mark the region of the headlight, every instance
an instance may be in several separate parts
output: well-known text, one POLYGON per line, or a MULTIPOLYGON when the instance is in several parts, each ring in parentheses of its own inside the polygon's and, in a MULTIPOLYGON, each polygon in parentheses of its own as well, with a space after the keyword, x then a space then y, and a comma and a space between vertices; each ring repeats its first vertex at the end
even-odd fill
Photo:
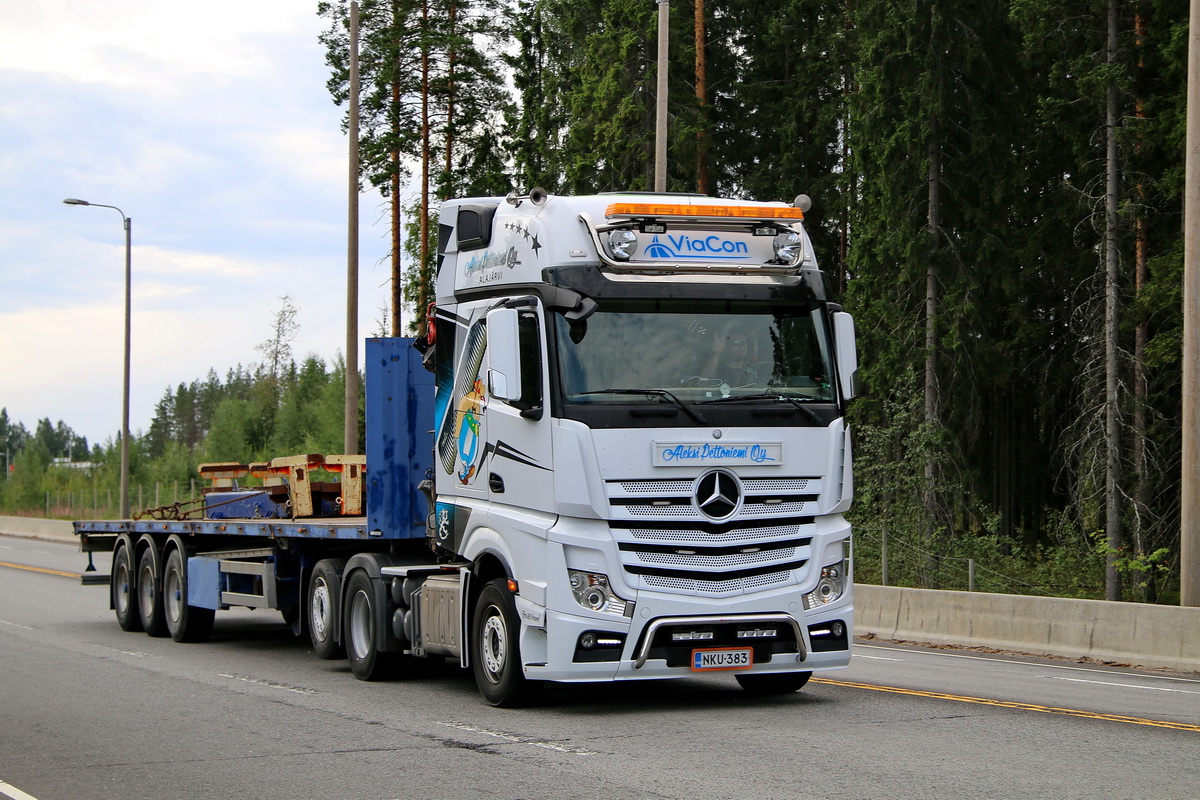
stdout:
POLYGON ((637 250, 637 236, 631 229, 612 230, 608 235, 609 248, 614 259, 620 261, 629 261, 637 250))
POLYGON ((570 587, 577 602, 585 608, 594 611, 628 616, 631 612, 633 604, 619 597, 610 589, 607 575, 575 570, 568 570, 570 587))
POLYGON ((776 263, 790 265, 798 264, 803 255, 804 247, 803 236, 796 232, 779 233, 773 240, 773 246, 776 263))
POLYGON ((822 568, 820 579, 814 591, 804 596, 804 606, 807 610, 830 604, 839 599, 844 594, 844 560, 822 568))

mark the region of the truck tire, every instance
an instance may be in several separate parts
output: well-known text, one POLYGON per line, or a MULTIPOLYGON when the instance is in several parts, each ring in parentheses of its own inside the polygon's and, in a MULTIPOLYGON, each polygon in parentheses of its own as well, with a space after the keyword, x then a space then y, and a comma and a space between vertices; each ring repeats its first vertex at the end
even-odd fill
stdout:
POLYGON ((167 628, 175 642, 201 642, 208 639, 212 630, 215 613, 213 609, 203 608, 189 605, 188 591, 187 563, 182 550, 177 547, 172 548, 165 562, 162 581, 164 614, 167 628))
POLYGON ((372 580, 365 570, 354 570, 346 583, 344 618, 342 630, 347 656, 352 673, 361 680, 368 681, 380 680, 391 675, 397 654, 381 652, 378 647, 376 625, 376 607, 377 599, 372 580))
POLYGON ((315 565, 310 575, 306 589, 305 608, 307 626, 315 653, 318 657, 328 660, 345 657, 345 649, 338 636, 339 604, 341 593, 341 578, 346 562, 342 559, 323 559, 315 565))
POLYGON ((147 634, 154 637, 161 637, 168 634, 163 607, 163 597, 161 589, 161 575, 158 568, 159 562, 157 547, 152 541, 143 551, 139 561, 137 580, 138 613, 142 627, 147 634))
POLYGON ((111 575, 112 603, 120 629, 129 632, 139 632, 143 630, 138 611, 138 600, 134 586, 134 577, 136 568, 133 562, 133 550, 131 541, 119 541, 113 557, 111 575))
POLYGON ((752 673, 736 674, 735 677, 740 686, 749 693, 757 695, 773 695, 794 693, 802 688, 812 676, 812 672, 791 672, 787 673, 774 673, 758 674, 752 673))
POLYGON ((485 585, 475 604, 471 627, 471 660, 477 686, 484 699, 492 706, 514 708, 529 704, 539 697, 544 687, 543 682, 527 680, 524 675, 519 650, 520 625, 512 593, 508 590, 506 578, 497 578, 485 585))

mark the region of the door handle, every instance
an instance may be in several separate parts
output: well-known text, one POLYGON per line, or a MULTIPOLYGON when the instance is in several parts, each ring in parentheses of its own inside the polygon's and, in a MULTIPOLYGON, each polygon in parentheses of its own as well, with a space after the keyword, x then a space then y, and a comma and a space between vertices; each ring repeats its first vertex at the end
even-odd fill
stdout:
POLYGON ((490 489, 494 493, 504 493, 505 490, 503 478, 494 472, 489 474, 488 484, 490 489))

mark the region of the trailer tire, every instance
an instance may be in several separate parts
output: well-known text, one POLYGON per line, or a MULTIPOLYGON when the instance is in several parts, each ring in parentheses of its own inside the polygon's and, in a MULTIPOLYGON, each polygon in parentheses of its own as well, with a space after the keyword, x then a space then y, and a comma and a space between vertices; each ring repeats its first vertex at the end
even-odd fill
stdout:
POLYGON ((344 618, 342 630, 347 656, 352 673, 360 680, 369 681, 380 680, 391 676, 398 654, 379 651, 376 627, 376 589, 370 576, 363 570, 354 570, 346 583, 344 618))
POLYGON ((168 634, 164 612, 163 595, 161 588, 162 575, 160 570, 157 546, 152 540, 142 552, 139 562, 137 580, 138 613, 142 627, 147 634, 154 637, 162 637, 168 634))
POLYGON ((214 610, 189 605, 187 566, 185 554, 178 546, 170 550, 165 562, 162 584, 164 597, 163 603, 166 626, 175 642, 201 642, 208 639, 212 631, 215 614, 214 610))
POLYGON ((111 575, 111 601, 120 628, 127 632, 139 632, 143 630, 138 611, 138 600, 134 579, 136 568, 134 564, 132 541, 119 541, 113 556, 111 575))
POLYGON ((770 673, 762 674, 748 673, 735 675, 736 680, 744 690, 751 694, 763 696, 772 695, 791 694, 803 688, 812 676, 812 672, 790 672, 786 673, 770 673))
POLYGON ((315 565, 309 577, 306 592, 304 611, 312 645, 317 656, 326 660, 338 659, 345 656, 345 649, 338 632, 339 610, 341 591, 341 578, 346 562, 341 559, 323 559, 315 565))
POLYGON ((471 626, 471 661, 478 689, 486 701, 493 706, 512 708, 524 706, 536 700, 544 688, 544 682, 526 679, 523 673, 519 645, 520 625, 512 592, 508 591, 507 578, 496 578, 485 585, 475 603, 471 626))

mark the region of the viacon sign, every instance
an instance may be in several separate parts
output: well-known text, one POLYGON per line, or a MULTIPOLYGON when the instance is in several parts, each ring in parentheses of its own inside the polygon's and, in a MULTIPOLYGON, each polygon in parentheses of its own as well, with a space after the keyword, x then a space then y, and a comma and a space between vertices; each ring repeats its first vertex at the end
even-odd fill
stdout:
POLYGON ((686 234, 668 234, 664 237, 655 235, 645 251, 648 257, 658 259, 712 260, 725 259, 745 259, 749 254, 749 248, 746 242, 715 235, 703 236, 694 236, 686 234))

